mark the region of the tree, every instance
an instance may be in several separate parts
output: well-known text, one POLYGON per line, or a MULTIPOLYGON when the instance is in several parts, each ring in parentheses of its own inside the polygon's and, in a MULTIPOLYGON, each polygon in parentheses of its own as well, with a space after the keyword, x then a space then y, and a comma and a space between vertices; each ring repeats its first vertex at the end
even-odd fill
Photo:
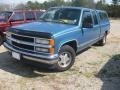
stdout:
POLYGON ((91 8, 95 8, 94 0, 72 0, 72 6, 78 6, 91 8))
POLYGON ((98 1, 96 4, 96 8, 98 9, 102 9, 103 7, 102 1, 98 1))
POLYGON ((19 4, 13 9, 18 10, 22 10, 26 9, 26 6, 25 5, 21 3, 22 4, 19 4))
POLYGON ((1 3, 0 6, 0 11, 6 11, 11 9, 10 5, 9 4, 5 4, 1 3))
POLYGON ((114 5, 118 5, 118 0, 112 0, 112 1, 114 5))

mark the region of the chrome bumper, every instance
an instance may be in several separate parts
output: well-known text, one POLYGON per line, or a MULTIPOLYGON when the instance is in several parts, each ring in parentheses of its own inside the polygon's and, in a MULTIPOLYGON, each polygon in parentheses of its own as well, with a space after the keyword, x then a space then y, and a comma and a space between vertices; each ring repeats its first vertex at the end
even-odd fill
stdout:
POLYGON ((22 55, 20 56, 24 59, 25 59, 38 62, 48 64, 53 64, 57 63, 58 59, 58 55, 56 54, 50 55, 46 55, 42 56, 44 55, 30 53, 18 50, 14 48, 10 45, 5 42, 3 45, 5 46, 3 47, 6 47, 9 51, 13 51, 18 53, 22 55))

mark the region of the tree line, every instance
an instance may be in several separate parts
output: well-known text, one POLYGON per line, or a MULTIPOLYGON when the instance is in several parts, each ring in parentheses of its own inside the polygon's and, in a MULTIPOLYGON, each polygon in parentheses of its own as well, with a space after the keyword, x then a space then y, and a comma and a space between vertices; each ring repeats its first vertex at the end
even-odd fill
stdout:
POLYGON ((29 1, 25 4, 20 4, 15 7, 15 9, 45 9, 45 10, 51 7, 60 6, 82 6, 80 7, 84 6, 83 7, 95 8, 95 5, 94 0, 65 0, 67 1, 63 0, 48 0, 50 1, 46 1, 42 3, 40 3, 36 1, 35 2, 29 1))
POLYGON ((120 18, 120 2, 117 1, 119 0, 112 0, 112 4, 111 5, 107 4, 103 4, 100 0, 96 5, 96 9, 104 10, 107 11, 107 12, 110 18, 111 17, 120 18))
MULTIPOLYGON (((27 3, 23 4, 22 3, 15 6, 14 9, 20 9, 20 10, 24 9, 22 10, 26 9, 30 10, 31 9, 33 10, 38 9, 36 10, 40 9, 38 10, 42 9, 46 10, 50 8, 50 7, 61 6, 73 6, 84 7, 98 9, 107 11, 110 17, 120 17, 120 2, 119 4, 118 0, 112 0, 112 4, 107 4, 103 3, 106 1, 104 0, 100 0, 99 2, 95 3, 94 0, 50 0, 46 1, 42 3, 40 3, 36 1, 35 2, 29 1, 27 3)), ((0 9, 1 11, 1 6, 0 9)))

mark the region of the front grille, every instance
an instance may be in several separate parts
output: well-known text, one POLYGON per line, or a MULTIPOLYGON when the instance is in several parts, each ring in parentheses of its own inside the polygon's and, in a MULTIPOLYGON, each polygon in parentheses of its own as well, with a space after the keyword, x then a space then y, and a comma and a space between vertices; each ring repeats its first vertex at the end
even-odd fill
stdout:
MULTIPOLYGON (((35 46, 34 46, 35 37, 31 37, 31 36, 24 36, 24 35, 19 35, 19 34, 11 33, 11 32, 10 33, 11 33, 10 40, 11 41, 11 45, 13 45, 15 47, 19 48, 19 49, 28 50, 28 51, 36 51, 34 50, 35 46)), ((9 37, 8 38, 9 38, 9 37)), ((9 41, 9 40, 8 40, 9 41)), ((9 42, 8 42, 9 43, 9 42)))
MULTIPOLYGON (((38 53, 45 53, 43 52, 39 52, 35 50, 36 47, 45 48, 50 48, 51 46, 50 45, 36 44, 35 43, 35 39, 37 38, 34 34, 33 32, 33 36, 26 35, 15 33, 9 31, 8 33, 7 31, 6 37, 7 41, 6 42, 16 48, 30 52, 28 51, 38 53)), ((42 39, 47 39, 47 40, 50 38, 44 38, 38 37, 42 39)), ((42 33, 37 33, 40 34, 42 33)))
POLYGON ((18 40, 27 42, 31 42, 34 43, 34 38, 27 37, 23 36, 19 36, 19 35, 12 34, 11 37, 18 40))
POLYGON ((51 34, 49 33, 38 32, 26 30, 20 30, 12 28, 10 28, 7 33, 6 35, 7 41, 6 42, 11 45, 15 48, 22 50, 29 51, 27 52, 31 51, 30 52, 38 53, 42 53, 49 54, 45 52, 40 51, 42 52, 39 51, 39 52, 35 50, 36 47, 45 48, 51 48, 51 45, 36 44, 35 41, 36 38, 47 39, 47 40, 51 39, 51 34))
POLYGON ((14 42, 13 40, 12 43, 13 47, 14 46, 22 49, 34 51, 34 46, 27 45, 14 42))

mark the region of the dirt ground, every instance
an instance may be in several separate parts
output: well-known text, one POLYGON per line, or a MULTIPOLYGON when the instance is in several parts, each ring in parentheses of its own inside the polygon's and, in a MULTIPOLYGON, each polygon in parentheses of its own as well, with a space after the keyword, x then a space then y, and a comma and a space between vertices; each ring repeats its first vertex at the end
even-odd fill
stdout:
POLYGON ((26 65, 16 61, 11 58, 6 49, 2 46, 0 48, 0 90, 119 90, 120 88, 120 20, 111 20, 111 32, 109 36, 108 37, 107 45, 106 45, 102 47, 97 46, 93 46, 86 51, 76 57, 76 61, 73 67, 69 70, 65 72, 54 72, 47 70, 36 69, 35 67, 29 66, 26 65))

